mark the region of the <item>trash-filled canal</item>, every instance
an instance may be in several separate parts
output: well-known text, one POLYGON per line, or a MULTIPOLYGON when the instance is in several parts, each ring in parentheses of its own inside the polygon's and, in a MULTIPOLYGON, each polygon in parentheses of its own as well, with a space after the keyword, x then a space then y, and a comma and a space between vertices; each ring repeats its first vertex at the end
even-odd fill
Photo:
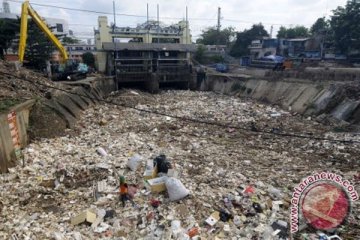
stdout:
MULTIPOLYGON (((174 91, 164 91, 156 95, 133 90, 125 90, 108 97, 116 104, 102 104, 94 106, 84 112, 75 129, 69 130, 67 136, 50 139, 41 139, 32 143, 24 150, 25 167, 19 165, 7 174, 0 175, 0 239, 215 239, 285 239, 318 236, 315 229, 307 225, 309 218, 306 214, 299 219, 300 233, 291 234, 290 214, 294 189, 305 177, 324 172, 337 174, 355 186, 354 192, 360 192, 360 143, 336 142, 322 139, 360 140, 359 135, 334 131, 335 126, 326 126, 309 117, 305 117, 268 105, 251 100, 208 92, 174 91), (129 107, 120 107, 122 103, 129 107)), ((359 200, 351 203, 352 212, 345 220, 345 224, 334 232, 320 231, 329 236, 337 234, 344 239, 357 239, 360 235, 360 217, 359 200)), ((333 222, 334 216, 326 215, 318 209, 312 216, 333 222)))

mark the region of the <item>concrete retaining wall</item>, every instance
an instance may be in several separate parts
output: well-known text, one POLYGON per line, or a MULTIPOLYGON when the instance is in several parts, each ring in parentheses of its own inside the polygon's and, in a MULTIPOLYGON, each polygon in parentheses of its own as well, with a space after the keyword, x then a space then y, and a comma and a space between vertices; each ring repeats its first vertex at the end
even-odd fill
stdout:
POLYGON ((305 115, 318 116, 324 114, 331 118, 341 121, 345 121, 354 124, 360 124, 360 99, 350 95, 346 89, 353 86, 359 86, 360 83, 353 81, 349 83, 340 82, 336 83, 329 81, 314 81, 295 79, 285 79, 279 80, 244 78, 239 78, 219 76, 209 76, 206 82, 202 84, 201 89, 224 93, 237 95, 243 97, 248 97, 262 101, 278 105, 287 110, 288 109, 305 115))
MULTIPOLYGON (((19 133, 20 140, 22 149, 28 144, 30 138, 55 137, 64 133, 66 128, 71 128, 75 126, 77 119, 88 106, 96 104, 113 91, 115 91, 116 87, 113 78, 91 78, 86 80, 74 82, 68 82, 64 84, 69 86, 66 90, 67 92, 56 90, 52 91, 49 99, 42 99, 38 101, 32 100, 17 106, 8 111, 15 111, 17 115, 17 126, 19 133)), ((17 164, 8 121, 7 117, 8 113, 0 114, 0 172, 4 173, 10 168, 17 164)))
POLYGON ((275 79, 286 78, 293 78, 310 80, 317 81, 360 81, 360 68, 320 68, 308 67, 302 70, 277 71, 266 71, 265 76, 275 79))
POLYGON ((62 129, 58 129, 55 131, 49 131, 49 127, 47 123, 42 124, 40 119, 43 119, 48 122, 47 117, 54 121, 65 122, 63 128, 73 128, 81 114, 88 106, 96 104, 113 91, 117 89, 113 78, 109 77, 103 77, 101 78, 89 78, 85 80, 73 82, 66 82, 65 84, 69 86, 67 92, 56 90, 51 93, 51 98, 43 101, 41 104, 52 111, 40 111, 41 114, 46 114, 46 117, 36 116, 32 117, 37 120, 36 122, 36 133, 32 136, 35 138, 48 137, 54 137, 58 136, 62 129), (55 112, 59 119, 54 118, 54 114, 55 112))

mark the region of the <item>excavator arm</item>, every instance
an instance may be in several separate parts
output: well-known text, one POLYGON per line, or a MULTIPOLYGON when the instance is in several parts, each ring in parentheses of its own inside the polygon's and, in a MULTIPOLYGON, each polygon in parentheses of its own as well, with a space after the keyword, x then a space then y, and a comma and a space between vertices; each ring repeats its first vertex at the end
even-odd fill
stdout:
POLYGON ((31 17, 37 25, 45 34, 48 38, 56 47, 59 51, 61 53, 63 62, 66 62, 68 59, 68 55, 64 47, 58 39, 51 31, 47 26, 46 24, 38 14, 30 5, 29 1, 27 0, 22 4, 21 20, 20 35, 19 49, 18 54, 20 63, 21 62, 23 62, 24 58, 26 45, 27 35, 28 15, 32 16, 31 17))

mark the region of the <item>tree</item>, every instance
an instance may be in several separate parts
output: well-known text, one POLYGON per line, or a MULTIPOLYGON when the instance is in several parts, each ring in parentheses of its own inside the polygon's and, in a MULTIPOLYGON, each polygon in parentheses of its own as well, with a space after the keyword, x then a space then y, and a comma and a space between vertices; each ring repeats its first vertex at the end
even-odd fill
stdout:
POLYGON ((306 27, 302 26, 297 26, 293 28, 287 28, 283 26, 281 26, 278 32, 277 37, 278 38, 289 38, 287 39, 295 38, 308 37, 309 35, 309 31, 306 27))
POLYGON ((331 17, 330 24, 334 34, 333 36, 336 49, 342 52, 347 54, 351 53, 351 51, 355 50, 360 51, 360 0, 349 0, 348 1, 345 7, 339 7, 333 11, 333 16, 331 17))
POLYGON ((14 39, 16 39, 16 35, 19 31, 19 25, 17 20, 11 19, 0 19, 0 58, 4 59, 4 56, 9 48, 10 48, 12 44, 14 39))
POLYGON ((264 26, 260 23, 261 24, 257 24, 253 25, 251 29, 247 30, 246 29, 242 32, 237 33, 236 41, 235 42, 231 48, 230 54, 234 57, 239 57, 245 55, 249 55, 250 53, 248 47, 251 43, 252 41, 260 38, 267 37, 269 36, 268 32, 265 30, 264 26))
POLYGON ((321 17, 323 18, 318 18, 315 23, 314 23, 310 29, 310 33, 313 35, 317 35, 321 34, 322 35, 329 31, 330 26, 329 21, 326 20, 325 17, 321 17))
POLYGON ((78 44, 80 41, 77 39, 71 37, 65 36, 61 38, 61 40, 63 44, 78 44))
POLYGON ((205 53, 206 49, 204 45, 200 44, 199 44, 195 53, 194 59, 200 63, 204 63, 205 59, 205 53))
POLYGON ((89 66, 92 67, 96 66, 95 65, 95 57, 93 53, 89 52, 85 52, 82 56, 83 62, 89 66))
POLYGON ((211 27, 207 29, 202 31, 201 37, 196 41, 197 44, 212 45, 228 45, 231 41, 232 39, 235 35, 234 29, 233 27, 229 27, 219 31, 214 27, 211 27))
POLYGON ((46 62, 50 59, 55 48, 53 44, 46 36, 37 26, 34 21, 30 20, 28 23, 28 36, 26 45, 25 56, 25 60, 24 65, 38 70, 42 70, 46 68, 46 62))

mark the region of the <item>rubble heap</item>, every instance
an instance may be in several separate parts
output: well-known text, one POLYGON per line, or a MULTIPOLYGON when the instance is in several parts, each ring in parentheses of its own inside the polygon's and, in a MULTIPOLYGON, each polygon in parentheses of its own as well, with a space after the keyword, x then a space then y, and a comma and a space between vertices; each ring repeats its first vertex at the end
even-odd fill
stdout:
POLYGON ((8 99, 26 100, 38 97, 44 96, 48 89, 44 86, 38 86, 30 81, 35 81, 48 86, 54 86, 54 83, 46 78, 43 74, 24 68, 21 68, 19 72, 15 70, 15 65, 4 61, 0 60, 0 101, 8 99))
MULTIPOLYGON (((282 137, 261 133, 262 129, 284 132, 295 132, 333 138, 360 140, 357 134, 333 133, 330 128, 273 107, 242 99, 210 93, 183 91, 167 91, 153 96, 133 91, 110 96, 112 102, 124 104, 129 103, 139 109, 162 112, 181 117, 186 117, 250 128, 254 131, 245 131, 234 128, 184 121, 168 116, 162 116, 109 104, 99 105, 85 111, 75 131, 80 134, 33 142, 24 151, 26 167, 19 166, 0 176, 0 238, 37 239, 231 239, 289 239, 289 207, 293 188, 305 177, 324 170, 334 172, 353 182, 359 192, 359 146, 355 144, 345 144, 307 139, 282 137), (171 175, 180 181, 191 194, 176 201, 171 201, 166 190, 157 194, 143 177, 148 164, 161 154, 165 155, 171 165, 171 175), (134 204, 127 202, 124 208, 119 200, 119 176, 125 176, 133 197, 134 204), (128 160, 139 162, 132 172, 128 167, 128 160)), ((354 202, 353 211, 345 225, 335 233, 345 239, 357 239, 360 235, 360 215, 359 202, 354 202)), ((319 239, 315 231, 304 229, 311 235, 297 234, 296 239, 319 239)))

